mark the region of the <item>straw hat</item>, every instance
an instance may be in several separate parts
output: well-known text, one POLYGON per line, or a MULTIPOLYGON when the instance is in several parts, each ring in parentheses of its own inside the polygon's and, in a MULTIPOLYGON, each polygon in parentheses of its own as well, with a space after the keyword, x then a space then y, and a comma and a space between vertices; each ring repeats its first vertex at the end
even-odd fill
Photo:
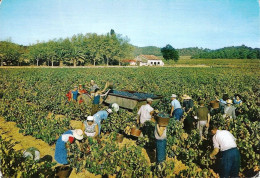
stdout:
POLYGON ((185 93, 182 97, 184 98, 182 99, 191 99, 191 97, 186 94, 185 93))
POLYGON ((73 136, 78 140, 82 140, 83 138, 83 131, 80 129, 76 129, 75 131, 74 129, 73 136))
POLYGON ((177 95, 176 94, 172 94, 171 98, 177 98, 177 95))
POLYGON ((230 99, 229 98, 226 102, 228 103, 226 104, 232 104, 232 100, 230 99))
POLYGON ((147 102, 153 101, 153 99, 149 98, 147 98, 147 102))

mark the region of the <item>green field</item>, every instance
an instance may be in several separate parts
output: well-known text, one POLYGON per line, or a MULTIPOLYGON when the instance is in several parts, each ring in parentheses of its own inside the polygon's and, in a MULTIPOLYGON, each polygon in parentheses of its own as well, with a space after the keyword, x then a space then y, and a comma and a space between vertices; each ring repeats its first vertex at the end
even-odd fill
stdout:
MULTIPOLYGON (((243 104, 239 109, 239 114, 236 120, 228 126, 220 114, 213 116, 210 126, 217 125, 221 128, 230 130, 236 138, 242 159, 240 173, 245 176, 250 176, 254 174, 253 168, 257 171, 260 158, 259 151, 259 95, 259 60, 224 60, 180 59, 177 64, 193 65, 202 64, 214 66, 210 68, 176 67, 150 67, 128 68, 57 68, 53 69, 49 68, 0 69, 0 115, 8 121, 14 121, 24 135, 31 135, 46 142, 51 145, 55 144, 58 136, 70 128, 70 120, 84 121, 83 116, 91 113, 91 106, 68 103, 65 94, 75 85, 88 83, 92 78, 102 89, 107 81, 113 81, 115 89, 120 90, 125 89, 162 95, 163 99, 154 107, 159 110, 169 112, 170 108, 170 97, 173 92, 179 96, 186 94, 192 96, 196 107, 198 98, 204 98, 207 104, 213 99, 216 94, 221 98, 223 93, 227 93, 232 98, 237 92, 242 96, 243 104), (65 115, 65 120, 46 119, 50 112, 56 115, 65 115)), ((116 175, 120 177, 137 177, 150 176, 159 177, 168 175, 184 177, 213 177, 217 171, 216 160, 209 160, 209 154, 212 149, 211 134, 205 142, 199 142, 199 134, 195 128, 189 135, 183 128, 183 124, 176 121, 171 121, 168 127, 167 159, 165 167, 161 168, 155 167, 155 163, 147 162, 142 153, 142 148, 152 147, 154 142, 153 129, 143 138, 139 138, 134 145, 121 147, 114 141, 117 132, 124 133, 126 127, 137 123, 132 119, 136 116, 136 111, 132 112, 121 109, 119 114, 113 114, 102 126, 102 137, 98 140, 87 139, 82 145, 90 149, 81 151, 72 144, 70 148, 70 164, 80 172, 85 169, 90 172, 97 175, 116 175), (110 158, 104 161, 103 157, 110 158)), ((155 125, 151 124, 151 128, 155 125)))

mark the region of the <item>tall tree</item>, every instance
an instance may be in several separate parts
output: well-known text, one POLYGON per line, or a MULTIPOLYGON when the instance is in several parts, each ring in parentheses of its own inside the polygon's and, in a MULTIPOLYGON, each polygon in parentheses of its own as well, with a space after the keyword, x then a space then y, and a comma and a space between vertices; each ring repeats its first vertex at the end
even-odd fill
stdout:
POLYGON ((21 55, 21 46, 18 45, 13 43, 10 41, 4 41, 0 42, 0 47, 1 61, 1 65, 2 67, 4 62, 8 65, 17 65, 19 61, 19 59, 21 55))
POLYGON ((165 60, 174 60, 176 62, 178 61, 179 57, 178 51, 174 49, 171 45, 167 44, 166 46, 161 49, 161 53, 162 53, 165 60))

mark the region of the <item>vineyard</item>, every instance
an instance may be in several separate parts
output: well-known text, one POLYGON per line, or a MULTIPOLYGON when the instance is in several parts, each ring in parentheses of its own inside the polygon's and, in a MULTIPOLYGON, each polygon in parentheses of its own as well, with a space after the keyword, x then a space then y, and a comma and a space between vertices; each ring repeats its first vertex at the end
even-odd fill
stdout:
MULTIPOLYGON (((166 115, 170 110, 170 97, 173 92, 179 96, 186 94, 192 96, 196 108, 198 98, 205 98, 206 103, 210 102, 217 93, 221 99, 223 93, 227 93, 231 97, 238 93, 242 96, 243 104, 237 110, 237 117, 233 122, 229 123, 218 113, 211 118, 210 127, 216 124, 219 128, 228 130, 237 138, 236 142, 241 155, 240 177, 252 176, 259 170, 260 150, 260 133, 259 84, 259 62, 252 65, 246 63, 247 68, 225 68, 221 67, 211 68, 175 68, 171 67, 155 68, 98 68, 76 69, 0 69, 0 116, 6 120, 16 122, 19 132, 25 135, 30 135, 53 146, 61 134, 70 129, 76 129, 71 125, 71 121, 84 121, 84 115, 91 115, 91 105, 87 105, 67 102, 66 93, 75 85, 89 83, 90 80, 95 80, 98 86, 103 87, 107 81, 113 81, 115 88, 114 93, 134 98, 141 98, 159 96, 164 97, 153 107, 166 115), (125 93, 118 90, 129 90, 152 94, 146 96, 140 93, 125 93)), ((69 148, 69 163, 79 173, 85 171, 97 175, 123 177, 163 177, 167 176, 178 177, 218 177, 217 159, 210 159, 209 154, 213 150, 212 135, 208 136, 207 140, 200 141, 199 131, 194 129, 189 132, 185 131, 183 122, 171 120, 168 126, 167 137, 167 158, 164 164, 157 166, 151 153, 155 145, 154 130, 154 123, 146 123, 147 131, 143 133, 144 137, 136 138, 129 135, 128 129, 136 124, 136 111, 131 112, 120 108, 119 113, 114 113, 102 123, 101 135, 98 139, 87 138, 80 142, 81 148, 72 143, 69 148), (125 136, 123 144, 116 141, 119 133, 125 136)), ((0 153, 2 165, 1 172, 8 177, 15 177, 22 174, 22 170, 29 170, 30 166, 36 163, 26 162, 19 167, 15 166, 9 171, 8 165, 15 165, 20 159, 21 154, 16 152, 12 149, 13 143, 0 138, 0 153)), ((45 177, 52 174, 51 167, 55 163, 37 163, 32 169, 32 174, 36 173, 39 167, 38 175, 42 176, 46 173, 45 177), (42 171, 45 167, 47 172, 42 171)), ((190 117, 187 113, 183 113, 185 118, 190 117)), ((102 110, 109 106, 101 105, 102 110)), ((25 177, 30 175, 23 173, 25 177)))

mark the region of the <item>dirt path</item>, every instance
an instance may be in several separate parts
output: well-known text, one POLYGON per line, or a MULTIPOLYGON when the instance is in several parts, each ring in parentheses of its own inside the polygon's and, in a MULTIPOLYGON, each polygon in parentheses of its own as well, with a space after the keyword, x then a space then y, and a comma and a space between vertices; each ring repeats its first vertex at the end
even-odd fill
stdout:
POLYGON ((16 123, 14 122, 6 122, 3 117, 0 117, 0 133, 3 138, 12 139, 15 141, 20 142, 14 146, 14 149, 17 150, 24 150, 30 147, 34 147, 38 149, 39 149, 41 156, 42 157, 46 155, 49 155, 53 157, 54 158, 55 145, 50 146, 50 145, 43 141, 34 137, 30 136, 25 136, 21 133, 19 133, 19 128, 16 127, 16 123))
MULTIPOLYGON (((0 133, 2 137, 7 139, 11 139, 17 142, 18 142, 14 147, 15 150, 24 150, 30 147, 34 147, 38 149, 39 149, 41 156, 42 157, 46 155, 50 155, 54 160, 55 146, 55 145, 50 146, 50 145, 43 141, 34 137, 30 136, 25 136, 21 133, 19 133, 19 128, 16 127, 16 123, 14 122, 8 122, 2 117, 0 117, 0 133)), ((74 168, 70 175, 70 178, 79 178, 84 177, 89 178, 96 177, 101 178, 101 176, 96 176, 85 170, 82 172, 77 174, 74 168)), ((119 147, 123 147, 124 145, 128 145, 128 146, 132 145, 136 145, 135 141, 125 138, 124 138, 123 142, 119 143, 119 147)), ((142 149, 142 151, 149 165, 150 165, 150 160, 145 149, 142 149)))

